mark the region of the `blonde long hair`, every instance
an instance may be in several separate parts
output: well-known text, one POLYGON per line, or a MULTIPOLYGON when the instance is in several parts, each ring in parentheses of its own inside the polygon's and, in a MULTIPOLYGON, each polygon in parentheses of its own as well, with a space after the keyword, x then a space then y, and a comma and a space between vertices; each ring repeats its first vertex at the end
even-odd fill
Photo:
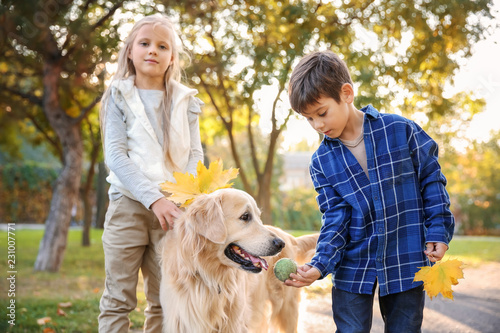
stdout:
POLYGON ((111 86, 114 81, 125 79, 137 73, 132 61, 129 57, 134 41, 140 29, 146 25, 152 25, 153 28, 159 25, 166 27, 170 32, 173 60, 171 64, 167 69, 164 76, 165 88, 164 98, 160 106, 162 116, 163 144, 163 149, 165 165, 174 169, 170 171, 182 171, 170 155, 169 150, 170 114, 172 99, 172 80, 180 82, 182 71, 180 57, 182 54, 189 60, 189 56, 182 46, 176 42, 180 40, 173 24, 170 19, 162 15, 156 14, 147 16, 136 22, 126 39, 123 46, 118 54, 118 62, 117 70, 113 77, 111 82, 102 97, 100 112, 100 121, 103 146, 104 142, 105 114, 107 106, 111 93, 111 86))

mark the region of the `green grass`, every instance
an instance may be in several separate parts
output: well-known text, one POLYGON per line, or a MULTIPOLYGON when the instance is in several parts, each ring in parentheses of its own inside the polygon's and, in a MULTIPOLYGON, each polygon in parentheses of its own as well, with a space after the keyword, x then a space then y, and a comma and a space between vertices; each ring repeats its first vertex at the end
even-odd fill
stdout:
MULTIPOLYGON (((8 304, 8 285, 2 282, 0 286, 0 332, 43 332, 44 329, 49 328, 56 332, 97 332, 97 317, 99 313, 99 302, 103 289, 105 276, 103 252, 101 242, 102 230, 91 230, 91 247, 81 247, 81 230, 70 230, 68 238, 67 248, 62 266, 58 273, 36 272, 33 269, 38 251, 40 241, 43 236, 43 230, 30 230, 22 229, 16 231, 16 289, 15 293, 16 309, 16 326, 9 327, 6 317, 6 308, 8 304), (58 315, 58 304, 70 302, 71 306, 67 308, 61 308, 67 316, 58 315), (38 324, 36 320, 50 316, 50 321, 42 326, 38 324)), ((146 305, 144 294, 140 285, 138 291, 138 308, 130 316, 133 328, 140 329, 144 320, 143 311, 146 305)), ((7 233, 0 231, 1 247, 0 253, 6 253, 7 233)), ((0 260, 0 272, 7 272, 7 260, 0 260)))
POLYGON ((295 237, 297 237, 313 233, 315 232, 303 230, 287 230, 287 232, 291 234, 295 237))
POLYGON ((500 262, 500 237, 476 236, 455 236, 449 245, 449 250, 447 251, 444 259, 450 258, 459 259, 470 265, 477 265, 483 262, 491 261, 500 262))
MULTIPOLYGON (((16 231, 16 322, 15 326, 9 327, 6 317, 6 308, 8 304, 8 283, 0 283, 0 332, 42 332, 46 328, 50 328, 57 332, 97 332, 97 317, 99 313, 99 302, 105 279, 103 254, 101 242, 102 230, 91 230, 91 247, 81 247, 81 230, 70 230, 67 248, 61 269, 59 273, 36 272, 33 269, 40 241, 43 236, 43 230, 30 230, 22 229, 16 231), (57 314, 58 303, 70 302, 71 306, 63 309, 67 316, 61 316, 57 314), (43 325, 38 324, 36 319, 50 317, 51 321, 43 325)), ((477 265, 486 261, 495 261, 500 262, 500 237, 457 237, 451 242, 447 257, 459 259, 470 265, 477 265)), ((141 329, 144 320, 143 311, 146 304, 141 284, 138 288, 138 307, 130 316, 133 329, 141 329)), ((5 282, 5 275, 8 270, 6 256, 7 233, 2 231, 0 235, 1 253, 4 259, 0 261, 1 280, 5 282)), ((292 235, 299 236, 309 232, 291 231, 292 235)))

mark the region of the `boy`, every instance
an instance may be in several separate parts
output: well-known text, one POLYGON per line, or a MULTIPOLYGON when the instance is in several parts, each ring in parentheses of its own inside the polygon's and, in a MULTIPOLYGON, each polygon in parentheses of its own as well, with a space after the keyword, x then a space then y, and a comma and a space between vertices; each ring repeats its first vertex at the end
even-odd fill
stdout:
POLYGON ((292 109, 305 117, 311 126, 325 136, 321 144, 311 159, 310 174, 317 193, 317 200, 322 216, 322 225, 315 255, 309 263, 303 266, 285 282, 287 286, 304 287, 332 273, 332 306, 337 332, 369 332, 371 328, 374 291, 378 283, 380 308, 387 332, 420 332, 423 317, 424 295, 422 282, 412 282, 418 269, 442 258, 453 235, 454 219, 449 207, 449 197, 445 189, 446 181, 438 164, 438 145, 414 122, 397 115, 380 113, 370 105, 359 110, 353 106, 354 93, 353 84, 346 65, 334 52, 314 52, 303 58, 292 73, 289 88, 289 96, 292 109))

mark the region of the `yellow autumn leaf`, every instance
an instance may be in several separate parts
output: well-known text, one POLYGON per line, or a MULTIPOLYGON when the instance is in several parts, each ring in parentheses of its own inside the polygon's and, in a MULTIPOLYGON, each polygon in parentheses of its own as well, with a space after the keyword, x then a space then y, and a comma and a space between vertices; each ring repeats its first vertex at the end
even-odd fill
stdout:
POLYGON ((223 170, 223 164, 221 160, 217 160, 210 163, 208 170, 201 162, 198 165, 197 171, 199 176, 200 182, 200 191, 203 193, 210 193, 218 189, 231 187, 234 183, 229 183, 230 180, 236 178, 238 174, 238 169, 231 168, 228 170, 223 170))
POLYGON ((173 175, 177 183, 170 182, 168 181, 160 184, 161 190, 172 194, 167 198, 176 203, 181 204, 181 207, 185 207, 189 205, 193 199, 201 194, 207 194, 219 189, 230 187, 234 184, 229 182, 230 180, 235 178, 238 174, 238 169, 231 168, 227 170, 223 170, 223 162, 219 159, 210 163, 208 170, 200 160, 197 166, 197 175, 196 177, 186 172, 187 173, 174 172, 173 175))
POLYGON ((200 194, 199 189, 199 184, 195 177, 187 172, 185 174, 178 172, 174 172, 173 175, 176 180, 176 183, 168 182, 169 181, 160 184, 161 190, 172 194, 167 198, 175 203, 182 204, 188 200, 200 194))
POLYGON ((445 261, 439 261, 432 266, 420 267, 420 270, 415 274, 414 281, 424 281, 424 289, 431 299, 441 293, 446 298, 453 299, 452 285, 458 285, 458 279, 464 278, 462 268, 463 262, 456 259, 452 259, 445 261))

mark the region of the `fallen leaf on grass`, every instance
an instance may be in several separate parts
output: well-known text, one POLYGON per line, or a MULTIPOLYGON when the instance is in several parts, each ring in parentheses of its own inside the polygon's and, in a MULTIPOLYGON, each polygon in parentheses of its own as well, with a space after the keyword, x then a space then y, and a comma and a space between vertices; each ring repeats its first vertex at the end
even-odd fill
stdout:
POLYGON ((99 293, 100 289, 100 288, 97 287, 93 289, 93 293, 99 293))
POLYGON ((72 303, 70 302, 62 302, 58 304, 58 307, 61 308, 68 308, 72 306, 72 303))
POLYGON ((52 320, 51 317, 45 317, 37 319, 37 324, 39 325, 43 325, 50 322, 52 320))
POLYGON ((453 292, 451 287, 458 284, 458 279, 464 278, 462 268, 463 262, 456 259, 452 259, 444 262, 442 261, 438 262, 432 266, 420 267, 420 270, 415 274, 414 281, 424 281, 424 289, 431 299, 441 293, 446 298, 453 299, 453 292))
POLYGON ((43 331, 43 333, 55 333, 56 331, 54 329, 50 328, 44 328, 43 331))
POLYGON ((236 178, 238 174, 238 169, 231 168, 227 170, 223 170, 223 161, 219 159, 210 163, 208 170, 200 160, 197 166, 197 175, 196 177, 188 172, 184 174, 179 172, 174 172, 173 175, 177 183, 167 182, 160 184, 162 190, 172 194, 167 198, 176 203, 181 204, 181 207, 187 207, 192 201, 196 197, 202 194, 207 194, 219 189, 231 187, 234 183, 227 183, 232 179, 236 178))
POLYGON ((66 312, 60 308, 58 308, 57 311, 57 315, 62 316, 67 316, 66 312))

